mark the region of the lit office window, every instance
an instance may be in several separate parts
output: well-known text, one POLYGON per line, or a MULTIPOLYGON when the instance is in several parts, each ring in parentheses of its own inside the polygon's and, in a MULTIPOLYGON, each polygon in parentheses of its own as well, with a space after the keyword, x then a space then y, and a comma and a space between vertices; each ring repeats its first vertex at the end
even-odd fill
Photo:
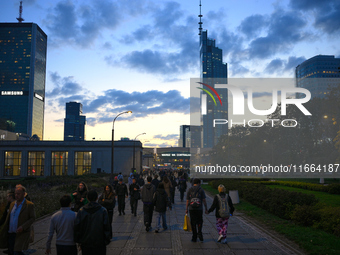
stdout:
POLYGON ((75 175, 80 175, 87 174, 91 172, 91 167, 92 153, 90 152, 75 152, 75 175))
POLYGON ((68 171, 68 152, 52 152, 52 156, 51 173, 53 175, 67 175, 68 171))
POLYGON ((6 151, 5 154, 5 171, 4 175, 7 176, 20 176, 21 162, 21 152, 15 151, 6 151))
POLYGON ((43 176, 44 174, 45 157, 45 153, 43 152, 29 152, 28 157, 28 176, 43 176))

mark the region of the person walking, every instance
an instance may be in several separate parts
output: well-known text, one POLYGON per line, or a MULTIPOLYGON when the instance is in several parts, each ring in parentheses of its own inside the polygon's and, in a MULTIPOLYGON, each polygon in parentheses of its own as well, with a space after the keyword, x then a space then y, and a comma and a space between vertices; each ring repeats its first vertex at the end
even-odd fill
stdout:
POLYGON ((71 202, 72 200, 70 195, 64 195, 60 200, 60 206, 61 206, 60 210, 53 214, 51 218, 49 231, 48 238, 46 244, 46 250, 45 254, 51 254, 51 243, 55 231, 56 233, 56 245, 57 255, 62 255, 66 254, 71 255, 77 255, 77 247, 74 241, 74 226, 76 218, 76 212, 71 210, 71 202))
POLYGON ((155 173, 154 178, 151 183, 154 185, 156 190, 157 190, 158 186, 158 185, 160 182, 158 179, 158 175, 156 174, 155 173))
MULTIPOLYGON (((15 201, 15 195, 13 191, 11 191, 7 193, 7 204, 4 211, 2 216, 0 220, 0 227, 5 223, 8 213, 11 203, 15 201)), ((9 249, 5 250, 4 249, 3 253, 8 254, 9 254, 9 249)))
POLYGON ((106 247, 110 242, 111 238, 112 238, 110 229, 111 229, 109 222, 107 210, 98 203, 96 202, 98 198, 98 193, 94 190, 88 191, 87 198, 89 203, 84 206, 78 211, 74 227, 74 241, 80 245, 82 251, 82 255, 106 255, 106 247))
POLYGON ((190 188, 187 193, 186 212, 184 213, 188 214, 188 210, 190 214, 190 219, 192 230, 192 242, 196 242, 198 237, 202 243, 203 241, 203 236, 202 232, 203 222, 203 203, 204 205, 206 214, 208 212, 207 208, 206 197, 204 190, 200 187, 200 183, 201 183, 200 179, 196 178, 193 183, 193 187, 190 188))
POLYGON ((144 223, 147 232, 150 230, 152 222, 153 210, 154 209, 153 204, 153 200, 154 194, 156 190, 154 185, 151 182, 153 177, 149 176, 147 178, 147 184, 144 185, 142 189, 141 194, 143 205, 144 219, 144 223))
POLYGON ((168 175, 164 175, 162 183, 163 183, 164 187, 165 190, 169 198, 171 198, 171 194, 170 190, 171 192, 172 185, 168 177, 166 176, 168 175))
POLYGON ((158 187, 154 195, 153 202, 154 207, 155 205, 155 211, 158 212, 157 218, 157 222, 156 226, 155 233, 159 233, 160 227, 161 229, 161 219, 162 221, 163 229, 167 231, 166 214, 167 207, 169 207, 171 211, 172 208, 170 200, 164 188, 164 183, 161 182, 158 186, 158 187))
POLYGON ((15 191, 15 201, 12 202, 9 209, 4 225, 0 234, 0 246, 4 248, 9 248, 9 254, 20 255, 24 255, 23 251, 28 249, 28 247, 30 240, 32 228, 32 225, 35 220, 35 213, 34 204, 26 199, 25 200, 26 188, 21 185, 17 185, 15 191), (6 246, 8 247, 4 247, 4 242, 8 241, 6 246))
POLYGON ((171 184, 170 191, 170 196, 172 204, 176 203, 175 202, 174 198, 175 196, 176 186, 177 188, 178 184, 176 180, 174 175, 171 175, 170 180, 171 184))
POLYGON ((184 193, 185 193, 187 188, 187 184, 185 179, 183 175, 181 175, 179 181, 178 188, 180 192, 180 199, 182 203, 184 198, 184 193))
POLYGON ((76 191, 71 195, 72 200, 74 200, 75 204, 73 210, 76 212, 78 212, 80 208, 88 203, 87 198, 87 194, 88 190, 87 186, 84 182, 80 182, 78 186, 76 191))
POLYGON ((129 186, 130 198, 131 213, 134 214, 135 218, 137 215, 137 211, 138 201, 140 198, 140 187, 137 183, 136 180, 137 179, 133 177, 132 181, 133 180, 131 185, 129 186))
POLYGON ((111 237, 112 235, 112 225, 114 210, 115 205, 116 201, 115 198, 116 194, 111 185, 106 185, 104 188, 102 195, 99 197, 98 202, 101 205, 107 210, 108 214, 111 232, 111 237))
POLYGON ((132 173, 131 172, 128 178, 128 185, 130 186, 133 182, 134 174, 132 173))
POLYGON ((128 198, 128 194, 127 185, 123 182, 123 178, 120 178, 118 183, 116 187, 116 195, 118 198, 118 208, 119 216, 123 215, 121 214, 125 215, 125 198, 128 198))
POLYGON ((227 235, 228 222, 230 215, 232 215, 234 211, 234 209, 232 201, 230 197, 226 192, 225 186, 221 184, 218 187, 219 194, 215 195, 213 202, 213 203, 210 208, 209 207, 208 213, 212 212, 216 210, 215 214, 216 218, 216 226, 219 236, 217 242, 221 242, 225 244, 228 243, 226 239, 227 235))

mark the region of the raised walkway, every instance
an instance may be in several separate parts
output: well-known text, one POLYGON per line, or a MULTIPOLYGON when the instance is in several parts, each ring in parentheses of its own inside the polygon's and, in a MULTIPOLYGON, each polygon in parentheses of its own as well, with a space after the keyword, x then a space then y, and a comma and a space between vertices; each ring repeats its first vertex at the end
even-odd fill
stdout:
MULTIPOLYGON (((152 255, 150 254, 165 255, 199 255, 224 254, 247 255, 254 254, 263 255, 280 254, 284 255, 291 254, 302 254, 301 252, 283 243, 260 227, 248 222, 236 212, 234 216, 230 218, 227 238, 228 244, 221 244, 216 242, 218 236, 215 225, 215 214, 211 213, 208 215, 204 214, 203 234, 204 242, 191 243, 191 232, 186 232, 182 230, 185 212, 185 202, 180 202, 178 190, 176 192, 175 203, 172 211, 167 211, 167 220, 168 230, 157 233, 154 232, 156 220, 155 213, 153 219, 152 230, 146 233, 143 221, 142 202, 139 200, 138 209, 138 214, 135 218, 130 212, 130 201, 126 199, 126 216, 118 216, 117 207, 115 209, 112 227, 113 229, 113 238, 111 242, 107 247, 107 254, 124 255, 152 255)), ((27 254, 41 255, 45 254, 45 246, 47 238, 50 220, 50 216, 34 222, 35 234, 35 242, 31 244, 30 249, 27 254)), ((52 254, 56 254, 55 245, 55 234, 52 243, 52 254)), ((208 208, 212 203, 212 197, 207 195, 208 208)))

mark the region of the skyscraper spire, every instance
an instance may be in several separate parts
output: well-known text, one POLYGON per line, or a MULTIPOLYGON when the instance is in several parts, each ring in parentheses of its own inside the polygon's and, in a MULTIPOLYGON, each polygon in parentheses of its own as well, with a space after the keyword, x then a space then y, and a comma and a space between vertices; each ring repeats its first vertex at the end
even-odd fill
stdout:
POLYGON ((200 14, 198 15, 199 19, 198 25, 199 23, 199 29, 198 27, 199 31, 198 35, 201 35, 203 21, 202 23, 201 19, 203 16, 201 13, 201 8, 202 4, 201 6, 201 0, 200 1, 200 5, 199 3, 200 10, 200 14))
POLYGON ((22 1, 20 1, 19 14, 19 18, 15 18, 17 19, 19 23, 23 23, 21 22, 25 20, 22 18, 22 9, 23 11, 22 5, 22 1))

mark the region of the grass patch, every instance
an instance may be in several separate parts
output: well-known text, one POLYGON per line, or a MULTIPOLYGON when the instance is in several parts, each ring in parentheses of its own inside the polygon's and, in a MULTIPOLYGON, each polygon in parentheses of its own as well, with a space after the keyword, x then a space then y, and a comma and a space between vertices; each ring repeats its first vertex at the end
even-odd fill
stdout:
POLYGON ((266 185, 267 187, 275 189, 282 189, 291 191, 300 192, 306 194, 313 194, 320 202, 325 204, 329 206, 336 207, 340 207, 340 195, 334 194, 324 193, 326 192, 314 191, 308 190, 292 187, 285 186, 281 185, 266 185))
MULTIPOLYGON (((243 199, 240 199, 240 204, 234 204, 236 211, 244 213, 247 216, 264 225, 268 228, 277 232, 283 235, 297 244, 309 254, 313 255, 322 254, 335 255, 340 254, 340 238, 333 235, 325 232, 321 230, 308 227, 303 227, 295 224, 291 221, 282 219, 258 207, 251 204, 243 199)), ((209 185, 201 185, 208 193, 217 195, 218 191, 209 185)))

